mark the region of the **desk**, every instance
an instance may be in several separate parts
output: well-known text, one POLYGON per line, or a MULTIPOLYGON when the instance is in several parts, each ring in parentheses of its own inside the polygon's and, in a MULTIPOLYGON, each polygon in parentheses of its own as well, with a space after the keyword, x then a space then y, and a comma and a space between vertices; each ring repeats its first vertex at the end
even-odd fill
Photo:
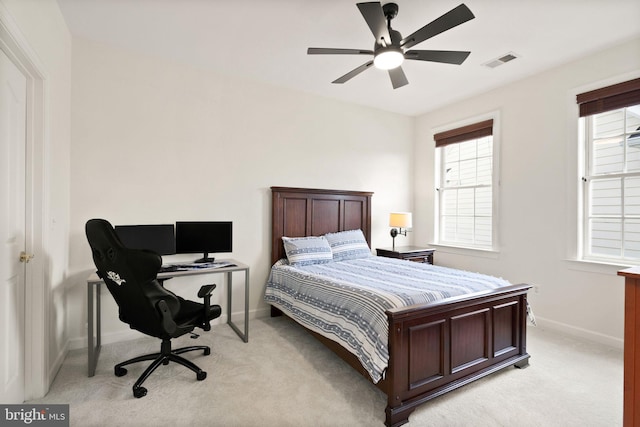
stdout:
MULTIPOLYGON (((227 323, 245 343, 248 342, 249 335, 249 266, 241 263, 232 259, 218 261, 228 262, 236 265, 219 268, 202 268, 191 270, 166 272, 158 273, 157 279, 166 279, 184 276, 209 274, 226 273, 227 277, 227 323), (245 277, 244 331, 240 330, 231 318, 232 296, 232 272, 245 271, 245 277)), ((92 273, 87 279, 88 311, 88 377, 94 376, 97 363, 101 347, 100 298, 100 292, 103 282, 96 273, 92 273), (94 304, 95 306, 95 344, 94 341, 94 304)))

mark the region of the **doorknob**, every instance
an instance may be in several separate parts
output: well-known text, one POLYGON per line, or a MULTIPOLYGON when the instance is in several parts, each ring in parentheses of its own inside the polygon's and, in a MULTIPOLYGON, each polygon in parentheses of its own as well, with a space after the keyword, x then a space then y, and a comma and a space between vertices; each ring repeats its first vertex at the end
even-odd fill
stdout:
POLYGON ((24 251, 23 250, 20 254, 20 262, 24 263, 28 263, 35 255, 33 254, 29 254, 24 251))

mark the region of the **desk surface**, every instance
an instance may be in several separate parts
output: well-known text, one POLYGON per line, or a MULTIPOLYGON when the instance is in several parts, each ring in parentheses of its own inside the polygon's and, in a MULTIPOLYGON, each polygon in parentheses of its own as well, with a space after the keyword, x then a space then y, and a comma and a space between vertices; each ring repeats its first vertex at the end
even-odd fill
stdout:
MULTIPOLYGON (((216 262, 227 262, 235 265, 232 266, 203 268, 195 268, 192 270, 183 270, 164 272, 157 273, 157 279, 169 278, 183 276, 209 274, 230 272, 237 271, 246 270, 250 267, 247 265, 232 259, 223 259, 216 262)), ((92 284, 103 283, 103 280, 99 278, 94 271, 87 279, 87 284, 92 284)), ((174 264, 184 265, 189 263, 182 262, 180 263, 177 262, 174 264)))

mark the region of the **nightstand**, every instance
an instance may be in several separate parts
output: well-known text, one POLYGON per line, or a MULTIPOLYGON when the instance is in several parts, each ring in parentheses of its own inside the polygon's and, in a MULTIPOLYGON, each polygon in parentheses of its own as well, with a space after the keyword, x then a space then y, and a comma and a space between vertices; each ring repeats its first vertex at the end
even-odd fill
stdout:
POLYGON ((394 251, 392 248, 376 248, 377 256, 387 257, 426 263, 433 264, 433 257, 435 250, 422 247, 412 246, 403 246, 401 247, 396 247, 394 251))

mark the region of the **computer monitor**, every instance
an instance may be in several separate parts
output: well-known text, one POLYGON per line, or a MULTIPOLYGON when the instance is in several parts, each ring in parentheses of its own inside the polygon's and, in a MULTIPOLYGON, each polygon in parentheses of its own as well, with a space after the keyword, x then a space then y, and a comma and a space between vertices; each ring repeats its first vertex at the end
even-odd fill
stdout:
POLYGON ((155 224, 151 225, 117 225, 113 228, 121 241, 127 248, 136 249, 144 249, 153 251, 161 255, 168 255, 176 253, 175 236, 175 228, 173 224, 155 224))
POLYGON ((232 252, 232 222, 228 221, 223 222, 219 221, 182 221, 176 223, 176 253, 202 253, 203 257, 195 261, 196 263, 205 262, 213 262, 215 258, 207 256, 211 253, 225 253, 232 252))

